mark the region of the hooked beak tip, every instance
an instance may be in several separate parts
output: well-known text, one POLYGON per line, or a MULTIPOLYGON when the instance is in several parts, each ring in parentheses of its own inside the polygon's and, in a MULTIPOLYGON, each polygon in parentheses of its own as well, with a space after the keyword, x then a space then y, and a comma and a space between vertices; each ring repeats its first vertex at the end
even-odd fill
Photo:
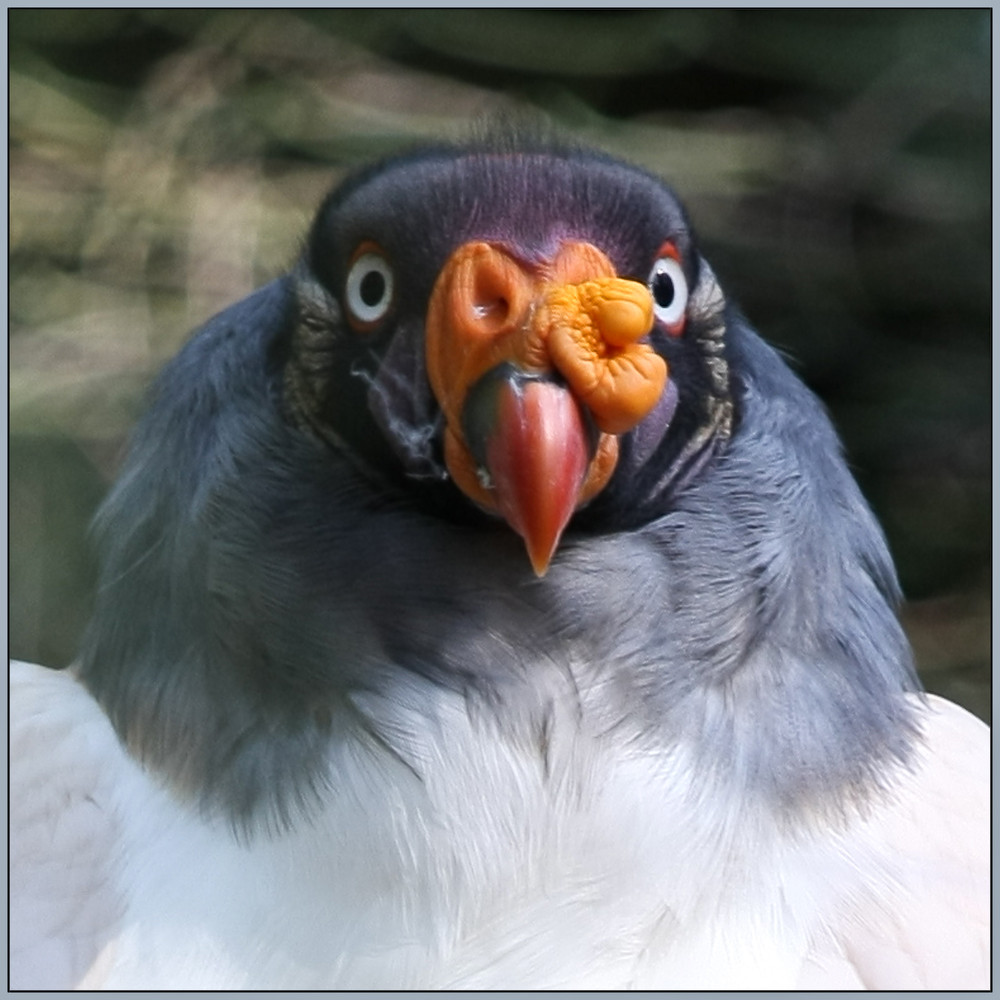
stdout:
POLYGON ((534 378, 522 381, 516 376, 502 381, 497 387, 488 431, 483 435, 482 460, 490 476, 492 498, 496 509, 524 541, 533 570, 540 579, 546 574, 565 528, 578 505, 595 447, 591 429, 570 391, 555 382, 534 378))

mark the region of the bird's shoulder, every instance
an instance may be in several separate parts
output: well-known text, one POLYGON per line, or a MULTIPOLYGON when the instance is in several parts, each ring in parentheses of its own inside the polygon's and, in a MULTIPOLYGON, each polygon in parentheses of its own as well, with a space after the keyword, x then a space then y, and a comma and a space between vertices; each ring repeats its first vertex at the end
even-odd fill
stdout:
POLYGON ((852 852, 856 863, 868 865, 871 875, 862 894, 844 898, 810 957, 802 985, 831 986, 833 980, 870 989, 986 989, 990 980, 990 728, 965 710, 937 696, 911 696, 919 704, 917 716, 921 734, 914 757, 843 840, 840 850, 852 852))
POLYGON ((10 665, 9 687, 10 727, 10 974, 12 987, 67 989, 78 985, 112 939, 124 903, 113 885, 120 831, 110 791, 127 762, 108 720, 72 674, 14 660, 10 665))

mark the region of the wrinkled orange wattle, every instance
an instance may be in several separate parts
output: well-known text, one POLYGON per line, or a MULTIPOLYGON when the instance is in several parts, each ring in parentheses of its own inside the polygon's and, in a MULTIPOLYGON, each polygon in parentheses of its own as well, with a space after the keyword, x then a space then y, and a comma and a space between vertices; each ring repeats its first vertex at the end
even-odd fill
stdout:
POLYGON ((643 339, 653 327, 653 303, 649 290, 639 282, 617 277, 609 259, 591 243, 565 242, 552 259, 528 266, 497 245, 473 241, 459 247, 446 262, 433 289, 427 313, 426 358, 430 383, 446 420, 445 460, 456 485, 477 504, 504 517, 523 538, 536 573, 543 575, 572 511, 602 490, 612 475, 618 456, 617 436, 633 428, 652 410, 666 385, 667 365, 643 339), (515 394, 498 409, 499 468, 481 469, 463 436, 463 410, 469 390, 486 373, 507 362, 527 374, 560 375, 566 386, 534 382, 529 392, 515 394), (592 457, 582 417, 572 417, 578 407, 589 413, 600 434, 592 457), (573 457, 584 446, 589 451, 581 466, 573 457))

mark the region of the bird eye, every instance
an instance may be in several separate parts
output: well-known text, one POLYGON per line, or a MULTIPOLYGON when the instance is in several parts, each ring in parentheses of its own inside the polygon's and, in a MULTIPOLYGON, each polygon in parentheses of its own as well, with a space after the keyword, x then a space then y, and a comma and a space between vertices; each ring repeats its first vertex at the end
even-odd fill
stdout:
POLYGON ((345 303, 350 317, 359 329, 369 329, 386 315, 392 302, 394 285, 394 277, 391 267, 381 251, 370 246, 358 253, 349 268, 345 285, 345 303))
POLYGON ((649 275, 648 286, 654 301, 654 313, 657 320, 672 334, 677 335, 682 331, 688 299, 688 288, 687 281, 680 263, 672 253, 661 251, 661 255, 654 264, 649 275))

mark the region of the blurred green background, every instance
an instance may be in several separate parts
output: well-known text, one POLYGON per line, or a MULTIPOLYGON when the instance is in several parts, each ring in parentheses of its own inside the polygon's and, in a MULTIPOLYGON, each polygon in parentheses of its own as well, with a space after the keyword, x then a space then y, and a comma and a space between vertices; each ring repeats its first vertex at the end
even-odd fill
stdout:
POLYGON ((252 11, 9 10, 10 73, 10 653, 60 667, 71 661, 91 600, 95 564, 85 541, 88 522, 115 471, 127 430, 141 409, 144 387, 196 324, 289 267, 321 195, 347 167, 423 139, 464 135, 480 117, 512 109, 538 109, 573 135, 662 174, 685 199, 713 267, 756 325, 825 400, 843 436, 853 469, 889 535, 908 602, 903 615, 926 684, 989 718, 990 582, 991 15, 989 10, 640 11, 422 10, 252 11))

